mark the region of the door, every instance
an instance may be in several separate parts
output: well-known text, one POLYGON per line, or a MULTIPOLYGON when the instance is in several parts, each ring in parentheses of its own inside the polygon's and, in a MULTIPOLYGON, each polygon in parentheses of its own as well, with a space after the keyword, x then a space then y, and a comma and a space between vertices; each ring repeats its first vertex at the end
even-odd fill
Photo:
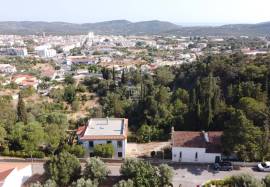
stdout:
POLYGON ((215 159, 215 163, 219 163, 221 161, 220 156, 216 156, 215 159))

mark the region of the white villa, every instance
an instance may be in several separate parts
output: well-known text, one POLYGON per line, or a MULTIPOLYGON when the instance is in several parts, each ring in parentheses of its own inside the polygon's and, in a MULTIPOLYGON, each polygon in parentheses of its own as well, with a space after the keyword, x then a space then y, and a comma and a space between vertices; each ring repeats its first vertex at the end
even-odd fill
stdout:
POLYGON ((77 134, 79 142, 81 142, 85 148, 88 156, 93 156, 93 150, 96 144, 112 144, 114 148, 114 154, 113 158, 117 158, 117 159, 126 157, 127 138, 128 130, 128 120, 123 118, 93 118, 88 121, 88 124, 84 126, 77 129, 77 134))
POLYGON ((176 162, 197 163, 213 163, 217 161, 220 161, 222 152, 221 149, 221 144, 220 140, 222 135, 222 132, 218 131, 212 132, 207 132, 201 131, 203 132, 181 131, 173 131, 172 129, 172 160, 176 162))

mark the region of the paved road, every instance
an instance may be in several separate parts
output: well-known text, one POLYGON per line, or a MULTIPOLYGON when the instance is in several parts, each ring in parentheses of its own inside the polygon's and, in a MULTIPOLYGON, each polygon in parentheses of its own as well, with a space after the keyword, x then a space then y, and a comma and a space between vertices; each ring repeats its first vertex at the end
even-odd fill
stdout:
MULTIPOLYGON (((230 172, 224 171, 222 171, 216 172, 210 169, 206 166, 184 165, 174 166, 174 172, 173 183, 175 187, 178 187, 180 183, 182 186, 180 187, 196 187, 196 186, 201 184, 208 180, 213 179, 222 179, 229 176, 243 173, 247 173, 252 175, 260 179, 264 177, 268 174, 270 174, 270 173, 264 172, 258 172, 249 167, 245 167, 240 169, 241 170, 234 170, 230 172)), ((118 176, 120 175, 119 171, 121 164, 117 163, 111 164, 113 163, 109 163, 108 165, 107 163, 108 168, 112 171, 110 175, 114 176, 118 176)), ((34 163, 33 166, 33 172, 36 173, 43 173, 43 164, 41 163, 34 163)))
POLYGON ((194 166, 189 165, 187 166, 182 166, 174 167, 174 174, 173 183, 175 187, 178 187, 180 183, 183 187, 195 187, 207 181, 207 180, 216 179, 222 179, 229 176, 243 173, 247 173, 252 175, 259 179, 263 178, 270 173, 256 171, 250 167, 244 167, 239 170, 227 171, 214 171, 210 169, 206 166, 194 166))

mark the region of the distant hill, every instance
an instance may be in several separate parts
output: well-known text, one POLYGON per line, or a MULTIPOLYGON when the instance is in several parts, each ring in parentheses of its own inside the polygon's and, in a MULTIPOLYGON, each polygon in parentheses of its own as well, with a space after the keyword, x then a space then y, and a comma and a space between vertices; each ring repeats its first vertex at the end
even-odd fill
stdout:
POLYGON ((152 21, 138 22, 133 23, 126 20, 116 20, 114 21, 110 21, 94 23, 77 24, 62 22, 29 22, 31 21, 17 22, 12 21, 6 22, 0 22, 0 34, 24 34, 22 35, 31 34, 39 34, 43 32, 50 34, 85 34, 89 32, 94 32, 98 34, 113 34, 130 35, 135 34, 133 35, 152 34, 157 34, 173 30, 180 28, 180 26, 174 24, 169 22, 156 21, 156 20, 152 21))
POLYGON ((155 34, 168 35, 196 36, 238 36, 242 35, 255 36, 261 36, 270 35, 270 22, 267 22, 255 24, 236 24, 226 25, 214 27, 206 26, 208 27, 182 27, 173 23, 155 20, 151 21, 137 22, 132 22, 125 20, 113 20, 115 21, 110 21, 94 23, 90 23, 78 24, 62 22, 34 22, 28 21, 16 22, 14 21, 0 22, 0 34, 19 34, 23 35, 30 34, 40 34, 44 32, 48 34, 60 35, 71 34, 86 34, 91 31, 100 34, 127 35, 151 35, 155 34))
POLYGON ((266 23, 250 24, 236 24, 226 25, 213 27, 207 26, 209 27, 183 27, 179 29, 171 31, 165 32, 165 34, 181 35, 186 36, 270 36, 270 22, 264 22, 266 23))

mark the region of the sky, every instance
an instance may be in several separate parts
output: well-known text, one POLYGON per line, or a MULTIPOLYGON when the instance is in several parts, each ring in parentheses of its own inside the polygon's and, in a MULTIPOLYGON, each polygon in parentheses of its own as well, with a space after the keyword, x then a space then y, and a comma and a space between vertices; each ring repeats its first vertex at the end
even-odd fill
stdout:
POLYGON ((62 21, 76 23, 89 23, 113 20, 121 20, 123 19, 135 22, 140 21, 155 20, 168 21, 179 24, 186 25, 215 25, 233 23, 254 23, 270 21, 270 13, 269 9, 270 5, 270 0, 0 0, 0 21, 62 21))

